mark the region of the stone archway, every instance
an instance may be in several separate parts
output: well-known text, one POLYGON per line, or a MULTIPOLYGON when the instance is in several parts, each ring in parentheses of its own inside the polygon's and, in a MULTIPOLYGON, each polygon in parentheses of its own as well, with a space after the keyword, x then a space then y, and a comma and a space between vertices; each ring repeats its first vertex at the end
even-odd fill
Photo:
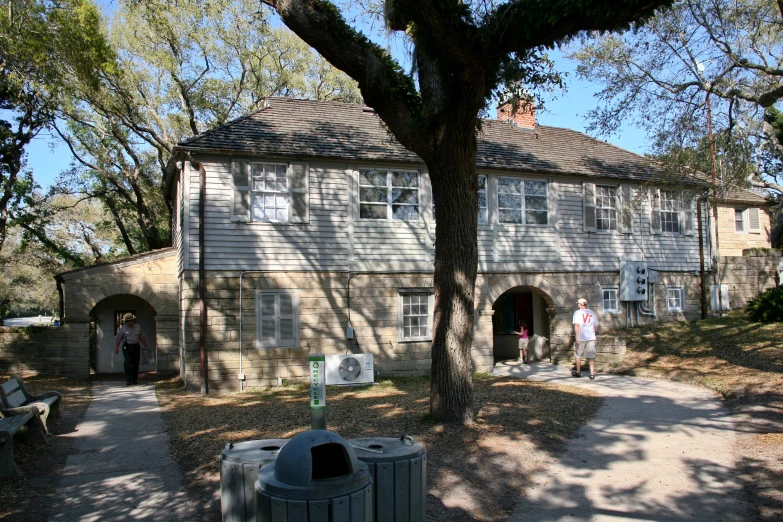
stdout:
POLYGON ((116 329, 122 324, 121 318, 123 313, 132 312, 137 318, 137 323, 142 327, 150 352, 144 352, 140 365, 140 373, 156 372, 158 359, 156 351, 157 345, 156 310, 145 300, 136 296, 125 294, 117 294, 100 300, 91 311, 91 325, 94 325, 94 339, 95 351, 91 353, 90 367, 98 374, 123 373, 123 355, 114 353, 116 329))

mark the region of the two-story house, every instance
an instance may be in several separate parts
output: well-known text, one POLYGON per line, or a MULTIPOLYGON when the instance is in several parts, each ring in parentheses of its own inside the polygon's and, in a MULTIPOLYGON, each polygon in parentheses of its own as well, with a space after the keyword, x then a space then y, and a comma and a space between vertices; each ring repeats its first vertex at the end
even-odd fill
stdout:
MULTIPOLYGON (((372 353, 382 375, 428 373, 433 307, 432 279, 436 220, 426 165, 394 140, 371 108, 353 104, 270 98, 260 110, 178 144, 175 151, 177 162, 165 184, 172 204, 173 248, 120 263, 61 274, 66 320, 93 321, 93 366, 108 372, 107 348, 117 312, 135 309, 142 325, 157 336, 157 371, 179 371, 189 385, 197 385, 205 371, 211 387, 275 385, 281 379, 307 377, 309 353, 372 353)), ((696 193, 688 187, 658 186, 651 181, 663 176, 651 160, 571 130, 537 125, 531 112, 510 116, 503 106, 497 120, 485 120, 480 131, 477 164, 479 273, 476 284, 473 362, 477 370, 490 370, 496 358, 508 357, 516 343, 511 331, 523 320, 531 332, 533 358, 558 359, 570 357, 573 312, 578 298, 584 296, 605 327, 620 328, 649 321, 697 318, 700 311, 700 254, 709 267, 709 225, 706 200, 701 199, 702 227, 697 221, 696 193), (621 286, 621 269, 630 262, 643 262, 649 276, 643 297, 630 297, 621 286)))

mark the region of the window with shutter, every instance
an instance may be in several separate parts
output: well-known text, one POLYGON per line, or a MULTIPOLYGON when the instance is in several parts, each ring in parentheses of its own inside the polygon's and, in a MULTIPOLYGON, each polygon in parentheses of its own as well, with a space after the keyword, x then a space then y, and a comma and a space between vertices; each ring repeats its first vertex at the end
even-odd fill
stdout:
POLYGON ((595 186, 595 204, 596 230, 605 231, 618 230, 618 190, 616 186, 595 186))
POLYGON ((256 303, 257 309, 257 348, 295 347, 299 346, 299 332, 298 319, 299 311, 298 292, 289 290, 264 290, 257 293, 256 303))
POLYGON ((761 233, 760 214, 760 208, 750 208, 747 210, 748 216, 748 232, 753 233, 761 233))
POLYGON ((735 232, 745 232, 745 209, 734 209, 734 214, 735 232))

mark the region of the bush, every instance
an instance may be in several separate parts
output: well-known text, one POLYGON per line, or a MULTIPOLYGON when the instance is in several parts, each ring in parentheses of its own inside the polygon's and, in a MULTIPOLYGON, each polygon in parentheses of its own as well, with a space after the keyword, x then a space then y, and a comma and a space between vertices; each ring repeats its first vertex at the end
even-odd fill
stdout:
POLYGON ((783 322, 783 286, 778 286, 762 293, 748 302, 747 312, 751 320, 758 322, 770 323, 775 322, 783 322))

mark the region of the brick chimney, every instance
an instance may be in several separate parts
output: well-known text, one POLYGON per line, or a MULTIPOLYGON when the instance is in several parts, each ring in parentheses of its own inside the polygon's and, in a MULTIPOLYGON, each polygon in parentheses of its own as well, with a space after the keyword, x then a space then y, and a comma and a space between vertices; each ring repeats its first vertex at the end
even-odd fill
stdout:
POLYGON ((513 104, 511 101, 503 103, 497 107, 497 120, 502 121, 511 121, 515 126, 520 128, 531 129, 535 128, 536 120, 533 103, 524 100, 519 102, 519 106, 515 114, 513 111, 513 104))

